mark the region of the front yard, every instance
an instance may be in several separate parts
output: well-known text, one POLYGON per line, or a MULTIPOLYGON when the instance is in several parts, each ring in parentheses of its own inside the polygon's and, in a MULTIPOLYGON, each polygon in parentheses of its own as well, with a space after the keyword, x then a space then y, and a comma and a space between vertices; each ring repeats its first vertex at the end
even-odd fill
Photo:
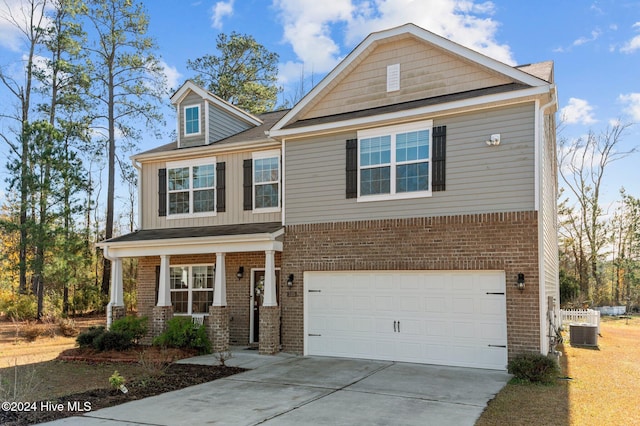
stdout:
POLYGON ((599 349, 591 349, 570 346, 568 333, 564 333, 565 342, 561 359, 562 375, 571 379, 558 381, 556 386, 509 384, 490 402, 488 407, 476 424, 477 426, 494 425, 535 425, 640 424, 640 410, 637 409, 640 392, 640 316, 627 319, 603 318, 601 325, 601 335, 598 340, 599 349))

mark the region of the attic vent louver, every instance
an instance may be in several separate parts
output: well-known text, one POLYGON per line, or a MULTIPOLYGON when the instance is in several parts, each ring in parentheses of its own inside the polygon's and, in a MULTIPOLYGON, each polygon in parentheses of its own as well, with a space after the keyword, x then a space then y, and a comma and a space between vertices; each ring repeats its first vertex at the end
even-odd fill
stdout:
POLYGON ((391 92, 396 91, 400 89, 400 64, 395 64, 387 66, 387 92, 391 92))

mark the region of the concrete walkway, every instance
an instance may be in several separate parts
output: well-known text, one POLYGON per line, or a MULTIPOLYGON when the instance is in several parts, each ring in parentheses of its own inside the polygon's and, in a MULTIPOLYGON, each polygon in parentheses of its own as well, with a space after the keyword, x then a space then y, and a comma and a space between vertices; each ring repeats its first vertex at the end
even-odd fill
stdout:
MULTIPOLYGON (((251 370, 234 376, 97 411, 74 417, 47 423, 51 425, 192 425, 209 423, 219 425, 368 425, 473 425, 489 401, 509 380, 507 372, 380 361, 319 357, 298 357, 285 354, 262 356, 253 351, 236 350, 227 365, 243 367, 251 370)), ((180 361, 186 363, 218 365, 213 356, 203 356, 180 361)))

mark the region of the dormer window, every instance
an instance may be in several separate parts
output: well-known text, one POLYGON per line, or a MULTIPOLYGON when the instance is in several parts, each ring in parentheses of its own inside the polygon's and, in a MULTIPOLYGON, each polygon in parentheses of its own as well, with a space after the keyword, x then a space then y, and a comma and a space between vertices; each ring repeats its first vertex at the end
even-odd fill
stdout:
POLYGON ((184 132, 185 136, 191 136, 200 134, 200 105, 192 105, 190 106, 184 106, 184 132))

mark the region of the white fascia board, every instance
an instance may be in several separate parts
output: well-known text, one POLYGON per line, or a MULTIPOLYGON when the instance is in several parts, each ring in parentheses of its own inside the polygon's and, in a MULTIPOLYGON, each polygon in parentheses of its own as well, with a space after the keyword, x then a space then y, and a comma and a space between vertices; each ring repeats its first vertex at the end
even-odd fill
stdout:
POLYGON ((176 105, 182 101, 190 91, 192 91, 207 101, 250 124, 257 126, 263 123, 259 118, 229 103, 212 93, 202 88, 189 80, 169 98, 172 104, 176 105))
POLYGON ((272 130, 268 133, 273 138, 286 137, 307 136, 351 129, 362 128, 371 125, 381 125, 386 122, 395 122, 410 121, 419 117, 439 115, 455 110, 474 110, 494 107, 498 104, 506 105, 523 102, 533 101, 538 97, 549 92, 549 85, 545 86, 529 88, 512 92, 484 96, 411 109, 341 121, 288 129, 272 130))
POLYGON ((255 140, 248 142, 243 142, 215 145, 217 144, 199 146, 186 149, 174 149, 174 150, 145 154, 137 154, 130 157, 132 160, 142 162, 147 161, 168 160, 191 158, 206 155, 217 155, 227 153, 269 148, 273 149, 281 146, 281 142, 268 138, 259 140, 255 140))
POLYGON ((407 24, 388 30, 372 33, 366 38, 330 72, 327 76, 284 116, 272 127, 272 131, 278 131, 285 126, 338 76, 344 71, 362 54, 373 44, 385 39, 405 34, 409 34, 466 59, 525 84, 535 87, 548 85, 549 83, 511 66, 501 62, 428 31, 413 24, 407 24))
POLYGON ((222 252, 227 253, 262 251, 268 250, 283 251, 283 243, 274 239, 282 233, 279 231, 272 234, 250 234, 238 236, 212 237, 201 237, 174 239, 150 240, 126 242, 117 242, 111 243, 107 242, 97 243, 96 246, 107 250, 110 256, 115 258, 149 256, 170 255, 186 255, 222 252))

